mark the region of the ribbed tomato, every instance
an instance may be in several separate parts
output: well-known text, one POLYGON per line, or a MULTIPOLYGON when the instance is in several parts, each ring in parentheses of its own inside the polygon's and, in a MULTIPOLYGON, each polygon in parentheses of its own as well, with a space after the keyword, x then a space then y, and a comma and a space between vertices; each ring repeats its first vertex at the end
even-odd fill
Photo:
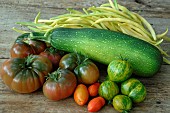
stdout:
POLYGON ((131 78, 125 81, 121 84, 121 90, 122 94, 129 96, 132 100, 133 102, 138 103, 144 101, 144 100, 146 96, 146 90, 145 86, 137 79, 135 78, 131 78))
POLYGON ((50 60, 45 57, 38 55, 32 55, 25 58, 12 58, 7 60, 3 63, 1 68, 0 71, 0 75, 5 84, 10 88, 15 91, 21 93, 28 93, 32 92, 36 90, 42 86, 45 80, 45 76, 47 76, 47 74, 51 72, 52 68, 52 64, 50 60))
POLYGON ((61 69, 59 68, 58 70, 53 72, 50 74, 49 75, 48 80, 44 83, 43 88, 43 92, 44 94, 48 99, 57 101, 58 100, 64 99, 72 95, 76 87, 77 83, 76 77, 70 70, 66 69, 61 69))
POLYGON ((32 40, 27 37, 29 37, 29 33, 24 33, 26 34, 23 34, 18 37, 17 38, 15 42, 10 50, 10 54, 12 58, 17 58, 15 57, 23 58, 28 56, 29 55, 33 54, 37 55, 44 51, 46 48, 46 43, 38 40, 32 40))

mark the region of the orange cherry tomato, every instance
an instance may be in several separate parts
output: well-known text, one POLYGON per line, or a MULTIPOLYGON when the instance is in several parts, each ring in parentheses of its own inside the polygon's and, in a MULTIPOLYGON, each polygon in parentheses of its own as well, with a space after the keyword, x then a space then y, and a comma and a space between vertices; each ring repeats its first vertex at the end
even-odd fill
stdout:
POLYGON ((100 85, 101 84, 97 82, 93 84, 88 87, 89 95, 93 97, 98 95, 98 90, 100 85))
POLYGON ((74 94, 74 99, 77 104, 81 106, 85 105, 87 102, 89 98, 89 95, 87 87, 83 84, 79 84, 76 88, 74 94))
POLYGON ((102 97, 96 97, 92 99, 88 104, 87 108, 89 112, 96 112, 100 110, 105 104, 105 99, 102 97))

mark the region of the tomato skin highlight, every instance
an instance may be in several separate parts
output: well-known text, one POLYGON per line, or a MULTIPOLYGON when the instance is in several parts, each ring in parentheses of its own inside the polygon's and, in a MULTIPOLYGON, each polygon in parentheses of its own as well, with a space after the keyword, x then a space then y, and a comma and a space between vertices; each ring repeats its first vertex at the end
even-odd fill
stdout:
POLYGON ((11 89, 19 93, 30 93, 37 90, 38 89, 42 86, 45 81, 45 76, 47 76, 47 74, 51 72, 52 68, 52 64, 51 64, 50 60, 45 57, 38 55, 33 55, 25 58, 12 58, 5 61, 0 69, 0 76, 4 83, 11 89))
POLYGON ((67 98, 67 97, 71 96, 74 92, 75 88, 76 88, 77 84, 76 76, 69 70, 65 69, 60 69, 56 71, 55 71, 48 76, 50 76, 48 80, 44 83, 43 88, 43 93, 48 99, 56 101, 67 98))
POLYGON ((74 99, 77 104, 81 106, 85 105, 88 101, 89 97, 89 95, 87 87, 83 84, 79 84, 76 88, 74 94, 74 99))
POLYGON ((98 95, 98 91, 100 84, 101 83, 97 82, 93 84, 88 87, 89 95, 93 97, 98 95))
POLYGON ((105 104, 105 99, 101 97, 96 97, 91 100, 90 101, 88 104, 87 108, 89 112, 96 112, 100 110, 105 104))
POLYGON ((27 37, 29 37, 29 33, 24 33, 26 34, 21 34, 23 35, 18 36, 10 50, 10 56, 13 58, 24 58, 31 54, 38 55, 46 49, 46 47, 47 47, 45 42, 36 40, 32 40, 27 37))

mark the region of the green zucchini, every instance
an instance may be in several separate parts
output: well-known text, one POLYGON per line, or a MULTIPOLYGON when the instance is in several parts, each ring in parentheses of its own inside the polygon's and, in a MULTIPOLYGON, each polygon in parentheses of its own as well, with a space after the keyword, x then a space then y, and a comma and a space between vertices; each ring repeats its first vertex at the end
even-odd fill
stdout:
POLYGON ((113 60, 116 59, 120 59, 120 57, 122 57, 128 60, 131 64, 135 74, 139 76, 146 77, 150 77, 157 73, 161 66, 163 59, 161 52, 154 46, 144 41, 125 34, 113 31, 101 29, 87 28, 58 28, 51 30, 46 36, 46 37, 41 36, 37 36, 41 33, 31 33, 31 34, 32 39, 37 39, 45 41, 50 43, 55 48, 69 52, 75 52, 75 51, 84 55, 85 55, 91 59, 107 65, 113 60))

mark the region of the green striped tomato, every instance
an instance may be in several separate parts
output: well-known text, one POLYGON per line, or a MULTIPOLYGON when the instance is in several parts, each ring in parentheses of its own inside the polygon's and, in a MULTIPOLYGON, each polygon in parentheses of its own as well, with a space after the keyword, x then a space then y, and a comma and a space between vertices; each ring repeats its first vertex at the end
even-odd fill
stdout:
POLYGON ((121 90, 122 94, 127 95, 131 98, 133 102, 138 103, 144 101, 144 100, 146 96, 146 89, 144 85, 137 79, 133 78, 131 78, 125 81, 121 84, 121 90))
POLYGON ((115 109, 116 110, 122 113, 127 113, 129 110, 130 112, 130 110, 132 107, 132 102, 130 98, 128 96, 124 95, 116 95, 113 99, 113 103, 112 101, 113 106, 115 109))
POLYGON ((115 95, 117 95, 119 93, 119 89, 117 84, 115 82, 111 81, 104 81, 104 83, 103 81, 99 87, 98 91, 99 95, 100 96, 104 98, 109 101, 113 99, 115 95))
POLYGON ((121 60, 114 60, 109 64, 107 69, 108 75, 109 80, 116 82, 122 82, 128 79, 132 74, 132 68, 130 64, 127 60, 119 59, 121 60))

